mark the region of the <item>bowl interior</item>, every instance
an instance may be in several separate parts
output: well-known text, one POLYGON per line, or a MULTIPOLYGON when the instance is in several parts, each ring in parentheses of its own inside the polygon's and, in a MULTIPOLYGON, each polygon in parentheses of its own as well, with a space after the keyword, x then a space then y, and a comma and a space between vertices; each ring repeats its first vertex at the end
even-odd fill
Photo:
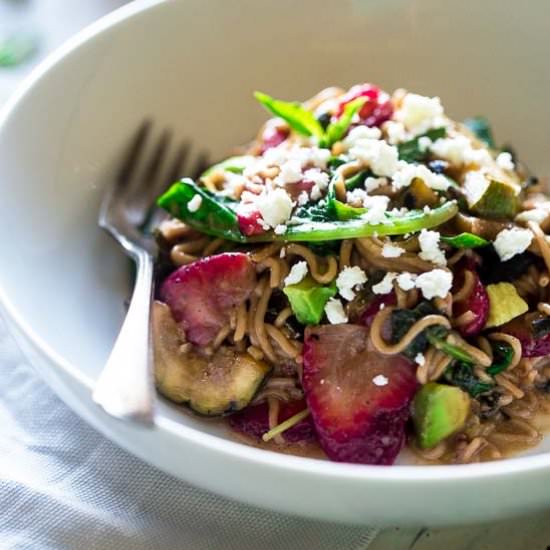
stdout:
MULTIPOLYGON (((500 1, 448 3, 435 0, 325 3, 320 11, 316 1, 240 2, 239 6, 220 0, 160 3, 75 48, 67 48, 61 60, 39 77, 10 112, 0 129, 0 245, 1 259, 0 286, 14 308, 43 343, 76 368, 87 382, 95 380, 107 357, 124 314, 123 302, 129 291, 128 263, 113 243, 96 226, 97 209, 103 186, 109 181, 127 141, 145 116, 154 120, 158 131, 169 126, 178 139, 193 142, 192 157, 205 149, 213 160, 231 152, 232 147, 248 140, 266 115, 251 96, 256 88, 286 99, 306 98, 327 85, 347 86, 360 81, 374 81, 389 90, 399 87, 441 97, 448 113, 459 120, 470 115, 485 114, 493 123, 499 143, 512 143, 535 173, 550 174, 547 129, 550 125, 550 73, 547 69, 548 25, 545 0, 532 0, 528 14, 519 3, 509 3, 504 10, 500 1), (529 28, 529 41, 516 36, 517 28, 529 28)), ((160 413, 184 424, 227 437, 220 425, 184 415, 165 405, 160 413)), ((534 453, 550 447, 541 445, 534 453)))

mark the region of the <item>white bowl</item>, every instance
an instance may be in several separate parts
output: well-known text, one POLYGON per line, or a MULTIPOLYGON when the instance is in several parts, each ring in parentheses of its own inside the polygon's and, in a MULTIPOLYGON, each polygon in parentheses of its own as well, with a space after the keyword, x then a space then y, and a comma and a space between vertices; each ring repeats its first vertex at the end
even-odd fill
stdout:
POLYGON ((142 1, 131 4, 83 31, 49 59, 32 75, 0 117, 0 295, 15 334, 44 378, 73 409, 112 440, 161 469, 217 493, 268 508, 317 518, 367 524, 452 524, 495 519, 550 505, 550 456, 547 443, 524 457, 478 465, 430 467, 411 466, 379 467, 349 465, 276 454, 236 443, 225 429, 162 404, 155 429, 148 430, 107 418, 91 401, 90 390, 105 361, 123 317, 123 301, 128 291, 127 262, 112 242, 96 226, 97 207, 103 184, 107 181, 127 139, 145 116, 152 116, 160 128, 167 125, 218 157, 249 138, 265 115, 252 98, 251 91, 259 88, 284 98, 306 98, 325 85, 372 81, 390 89, 401 86, 423 93, 440 95, 450 114, 457 118, 481 113, 493 120, 499 140, 516 144, 527 163, 542 174, 550 173, 547 130, 550 126, 547 13, 545 0, 523 3, 418 1, 338 2, 242 1, 238 4, 222 0, 142 1))

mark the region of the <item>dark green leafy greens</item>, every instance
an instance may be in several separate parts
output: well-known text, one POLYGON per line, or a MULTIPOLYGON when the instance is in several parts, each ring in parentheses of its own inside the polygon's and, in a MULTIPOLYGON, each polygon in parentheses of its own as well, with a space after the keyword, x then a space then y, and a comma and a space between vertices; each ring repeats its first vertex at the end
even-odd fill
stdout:
POLYGON ((491 148, 496 148, 495 142, 493 136, 492 130, 489 121, 485 117, 479 116, 475 116, 477 117, 467 118, 463 123, 477 138, 491 148))
POLYGON ((325 133, 320 143, 324 147, 330 147, 335 143, 344 137, 351 124, 353 118, 361 109, 364 105, 367 99, 364 97, 359 97, 346 105, 342 114, 336 121, 330 123, 326 129, 325 133))
POLYGON ((420 147, 420 138, 427 137, 433 141, 446 136, 446 130, 443 126, 442 128, 437 128, 430 130, 424 134, 413 139, 402 143, 398 145, 398 151, 400 160, 403 160, 407 162, 419 162, 426 159, 429 153, 420 147))
POLYGON ((452 385, 458 386, 473 397, 477 397, 491 390, 494 386, 494 384, 489 382, 483 382, 476 376, 472 365, 458 361, 456 361, 447 369, 444 375, 445 380, 452 385))
POLYGON ((486 369, 487 374, 494 376, 504 371, 510 366, 514 353, 512 347, 505 342, 497 341, 492 341, 491 345, 493 352, 493 361, 490 367, 486 369))
POLYGON ((469 249, 487 246, 491 243, 483 238, 468 232, 465 232, 454 236, 441 236, 441 241, 455 248, 469 249))
POLYGON ((233 241, 242 242, 246 240, 240 231, 237 217, 234 211, 209 192, 198 186, 189 178, 185 178, 170 187, 157 201, 158 205, 174 216, 187 222, 194 228, 208 235, 220 237, 233 241), (201 197, 201 204, 196 211, 189 210, 189 202, 197 195, 201 197))

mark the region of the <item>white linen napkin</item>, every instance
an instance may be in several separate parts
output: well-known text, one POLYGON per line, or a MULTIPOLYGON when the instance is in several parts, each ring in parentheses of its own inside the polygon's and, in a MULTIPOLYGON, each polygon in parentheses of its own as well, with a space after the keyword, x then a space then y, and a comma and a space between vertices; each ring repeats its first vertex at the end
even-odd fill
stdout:
POLYGON ((65 406, 39 378, 20 353, 0 317, 0 549, 5 550, 112 550, 184 549, 189 550, 256 550, 263 547, 272 550, 362 550, 367 548, 376 535, 376 530, 301 519, 251 507, 199 490, 157 470, 119 448, 87 425, 65 406))

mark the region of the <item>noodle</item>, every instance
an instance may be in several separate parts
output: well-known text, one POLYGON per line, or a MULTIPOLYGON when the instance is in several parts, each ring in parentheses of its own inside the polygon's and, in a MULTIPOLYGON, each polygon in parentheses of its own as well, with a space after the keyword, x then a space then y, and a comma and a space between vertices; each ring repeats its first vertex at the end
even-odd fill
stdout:
POLYGON ((336 260, 333 256, 327 257, 328 265, 325 271, 321 274, 318 257, 309 249, 302 245, 291 243, 286 246, 286 250, 287 254, 300 256, 307 262, 311 275, 316 282, 323 284, 330 283, 336 276, 338 269, 338 264, 336 260))

